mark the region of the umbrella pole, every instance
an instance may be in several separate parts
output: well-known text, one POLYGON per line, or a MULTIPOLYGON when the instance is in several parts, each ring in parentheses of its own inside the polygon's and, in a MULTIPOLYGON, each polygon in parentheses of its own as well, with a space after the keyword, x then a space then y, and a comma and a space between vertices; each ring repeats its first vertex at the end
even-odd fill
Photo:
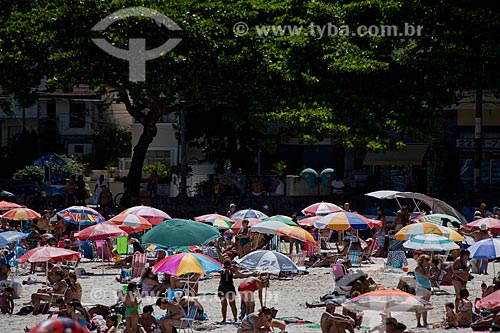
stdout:
POLYGON ((104 275, 104 249, 105 245, 107 248, 107 241, 105 240, 102 247, 102 275, 104 275))
POLYGON ((46 277, 46 287, 48 290, 48 260, 46 263, 46 271, 45 269, 46 277))

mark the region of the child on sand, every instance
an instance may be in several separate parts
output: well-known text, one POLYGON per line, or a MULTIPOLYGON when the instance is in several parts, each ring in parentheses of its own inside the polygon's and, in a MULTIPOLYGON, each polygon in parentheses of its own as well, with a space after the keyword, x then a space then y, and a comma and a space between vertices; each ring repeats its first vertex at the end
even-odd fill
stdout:
POLYGON ((3 313, 7 313, 11 314, 13 313, 14 305, 13 294, 14 290, 10 287, 6 287, 3 292, 0 296, 0 311, 3 313))
POLYGON ((445 318, 443 322, 433 324, 434 329, 435 328, 446 328, 444 329, 454 328, 458 327, 459 323, 459 319, 458 315, 454 312, 455 307, 453 303, 449 302, 445 304, 446 315, 445 318))

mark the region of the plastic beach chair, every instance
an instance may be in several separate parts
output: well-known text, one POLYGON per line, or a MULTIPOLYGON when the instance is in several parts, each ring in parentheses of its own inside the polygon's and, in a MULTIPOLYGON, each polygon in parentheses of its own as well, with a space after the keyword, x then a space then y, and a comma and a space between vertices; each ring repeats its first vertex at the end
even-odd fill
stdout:
POLYGON ((144 272, 146 263, 147 261, 147 254, 145 253, 140 253, 136 252, 133 257, 132 266, 132 278, 140 278, 144 272))

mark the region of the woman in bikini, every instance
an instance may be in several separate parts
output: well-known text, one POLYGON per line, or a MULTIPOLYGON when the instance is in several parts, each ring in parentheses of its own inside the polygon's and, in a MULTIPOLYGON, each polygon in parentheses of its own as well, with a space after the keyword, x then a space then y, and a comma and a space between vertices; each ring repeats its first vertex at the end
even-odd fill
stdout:
POLYGON ((242 316, 245 314, 253 313, 255 309, 255 305, 254 292, 257 291, 261 308, 264 305, 262 292, 264 288, 269 288, 269 279, 265 276, 262 275, 258 277, 251 277, 247 278, 239 285, 238 290, 245 307, 245 313, 242 312, 240 316, 242 316))
POLYGON ((272 309, 263 307, 259 312, 255 313, 251 313, 245 316, 240 326, 237 331, 237 333, 262 333, 273 332, 272 325, 272 309))
POLYGON ((471 253, 467 250, 461 250, 460 255, 454 262, 452 268, 452 283, 454 287, 455 291, 456 298, 455 303, 455 308, 458 308, 459 299, 460 291, 466 288, 467 283, 471 277, 471 273, 470 275, 469 270, 468 260, 471 253))
POLYGON ((126 328, 125 332, 130 333, 137 333, 138 329, 138 325, 139 317, 138 309, 139 305, 143 300, 138 300, 138 288, 136 283, 132 282, 128 283, 127 292, 124 299, 123 304, 125 306, 126 328))
POLYGON ((41 289, 31 296, 31 301, 34 307, 33 314, 35 315, 40 313, 39 305, 41 301, 45 301, 49 302, 53 297, 54 294, 59 295, 63 298, 66 293, 67 289, 67 284, 64 278, 66 274, 62 270, 58 270, 54 272, 54 283, 51 288, 45 289, 41 289))

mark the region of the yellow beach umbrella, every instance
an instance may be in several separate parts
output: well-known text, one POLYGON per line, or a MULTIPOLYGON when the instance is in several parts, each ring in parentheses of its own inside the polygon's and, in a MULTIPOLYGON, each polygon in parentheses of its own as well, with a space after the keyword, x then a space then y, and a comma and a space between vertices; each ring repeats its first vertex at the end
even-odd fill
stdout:
POLYGON ((446 230, 447 228, 431 223, 427 222, 421 223, 416 223, 408 225, 404 227, 399 231, 395 235, 396 240, 408 240, 418 235, 428 234, 432 234, 441 235, 447 237, 450 235, 449 230, 451 229, 446 230))
POLYGON ((300 240, 301 241, 308 243, 316 244, 317 243, 313 236, 307 231, 301 228, 302 227, 292 226, 287 226, 276 230, 276 233, 281 235, 300 240))

